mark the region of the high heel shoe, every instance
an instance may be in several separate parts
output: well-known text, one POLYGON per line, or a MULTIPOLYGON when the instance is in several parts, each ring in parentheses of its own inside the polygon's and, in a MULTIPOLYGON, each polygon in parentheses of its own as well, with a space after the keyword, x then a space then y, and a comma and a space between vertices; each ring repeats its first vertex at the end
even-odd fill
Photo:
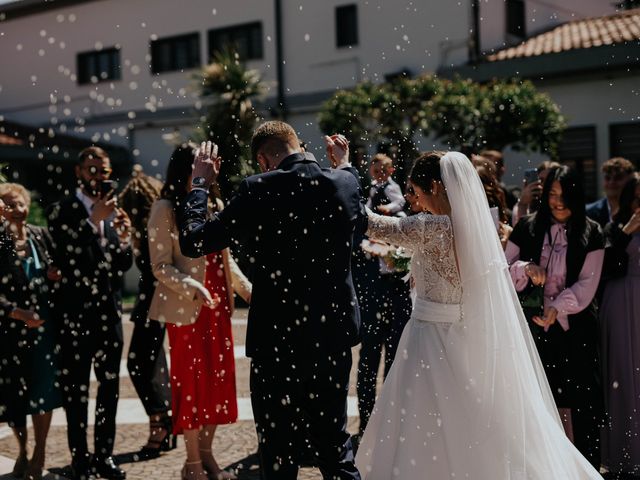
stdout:
POLYGON ((159 457, 162 452, 166 452, 175 449, 177 446, 177 435, 172 434, 172 425, 171 416, 165 415, 159 419, 150 421, 150 427, 151 433, 146 445, 141 448, 137 454, 140 460, 146 460, 159 457), (166 433, 162 440, 153 440, 153 434, 159 430, 164 430, 166 433))
MULTIPOLYGON (((223 470, 218 467, 217 463, 213 460, 215 467, 206 465, 206 462, 203 462, 203 467, 206 473, 209 480, 237 480, 237 475, 232 471, 223 470)), ((203 452, 209 454, 213 458, 212 451, 209 449, 200 449, 201 455, 203 452)))
POLYGON ((43 476, 43 467, 40 463, 34 462, 32 458, 29 462, 23 477, 24 480, 42 480, 43 476))
POLYGON ((24 474, 28 468, 29 462, 28 458, 25 454, 21 454, 17 458, 12 471, 12 476, 19 478, 23 478, 24 474))
POLYGON ((207 472, 203 469, 202 465, 202 461, 197 461, 195 462, 185 462, 185 463, 181 471, 181 480, 205 480, 207 477, 207 472), (202 466, 198 469, 194 469, 193 467, 188 467, 191 465, 197 465, 199 464, 202 466), (196 470, 200 470, 199 472, 196 470))

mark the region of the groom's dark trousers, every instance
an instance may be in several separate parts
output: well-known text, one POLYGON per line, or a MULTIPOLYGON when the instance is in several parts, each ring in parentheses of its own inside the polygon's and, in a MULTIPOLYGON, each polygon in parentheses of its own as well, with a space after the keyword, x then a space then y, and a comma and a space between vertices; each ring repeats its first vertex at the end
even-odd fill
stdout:
POLYGON ((236 195, 223 210, 210 219, 207 214, 207 192, 200 190, 189 192, 184 208, 178 216, 181 250, 184 255, 196 257, 228 247, 232 238, 242 241, 253 263, 253 288, 247 328, 246 351, 251 360, 251 397, 258 436, 261 467, 263 479, 296 479, 300 454, 305 449, 302 438, 307 431, 319 456, 318 460, 324 479, 359 480, 360 476, 354 464, 352 446, 346 429, 348 380, 351 363, 351 347, 359 342, 360 315, 351 275, 351 259, 354 233, 361 235, 366 229, 366 214, 362 205, 359 181, 355 169, 332 170, 321 168, 312 155, 299 153, 286 157, 276 170, 247 178, 241 184, 236 195))

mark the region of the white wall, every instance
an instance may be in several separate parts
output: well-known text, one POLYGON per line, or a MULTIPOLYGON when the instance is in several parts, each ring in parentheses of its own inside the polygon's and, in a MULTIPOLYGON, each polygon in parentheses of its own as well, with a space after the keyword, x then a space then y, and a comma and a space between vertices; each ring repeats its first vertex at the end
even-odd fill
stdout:
MULTIPOLYGON (((249 68, 259 68, 270 87, 269 96, 274 96, 276 80, 274 6, 272 1, 260 0, 213 2, 206 0, 99 0, 57 9, 0 23, 0 61, 5 67, 0 78, 0 113, 9 119, 37 125, 72 121, 68 132, 125 146, 134 145, 135 160, 154 173, 163 173, 171 147, 166 138, 177 128, 185 139, 194 120, 187 114, 167 119, 160 116, 143 121, 132 114, 138 111, 156 112, 168 107, 192 107, 197 101, 197 89, 191 77, 196 71, 151 75, 149 67, 149 41, 153 38, 200 31, 202 62, 206 62, 208 29, 260 20, 264 28, 264 60, 249 62, 249 68), (77 53, 120 44, 123 69, 120 81, 78 86, 75 78, 77 53), (73 126, 74 118, 93 118, 117 112, 133 115, 127 121, 73 126)), ((436 70, 439 66, 466 62, 471 2, 444 0, 283 0, 285 83, 287 96, 350 87, 363 78, 381 82, 385 75, 407 67, 416 73, 436 70), (335 44, 335 6, 352 3, 358 4, 359 45, 339 50, 335 44)), ((574 80, 541 84, 561 106, 573 125, 598 124, 598 156, 600 161, 608 157, 608 122, 638 118, 638 95, 631 79, 584 81, 576 84, 574 80)), ((543 29, 574 17, 594 16, 613 12, 612 2, 601 0, 582 0, 571 4, 558 0, 527 0, 528 29, 543 29)), ((482 49, 504 45, 505 39, 504 0, 482 0, 480 5, 482 49)), ((322 155, 322 149, 316 114, 308 110, 294 113, 290 120, 307 142, 322 155)), ((529 162, 537 163, 538 157, 514 155, 508 166, 515 179, 529 162)), ((432 142, 421 138, 421 150, 433 148, 432 142)))
MULTIPOLYGON (((207 54, 206 32, 210 28, 261 19, 265 35, 273 35, 273 21, 265 2, 260 0, 245 0, 214 8, 208 0, 191 0, 187 2, 130 0, 100 0, 49 11, 0 23, 2 45, 0 56, 3 65, 14 65, 10 72, 3 74, 0 101, 2 111, 27 104, 49 103, 50 94, 62 99, 68 94, 74 101, 69 104, 70 114, 62 117, 144 109, 150 110, 195 103, 195 91, 190 75, 196 72, 175 72, 158 75, 151 74, 149 66, 149 39, 199 31, 201 36, 201 56, 204 64, 207 54), (78 85, 75 79, 76 53, 121 45, 122 78, 118 81, 100 83, 96 85, 78 85), (81 109, 90 105, 90 112, 81 109)), ((274 64, 273 49, 265 47, 265 64, 274 64)), ((271 68, 264 70, 267 79, 273 79, 271 68)))
MULTIPOLYGON (((640 94, 638 90, 640 83, 640 75, 621 77, 605 76, 586 78, 581 81, 561 79, 538 82, 537 87, 542 91, 548 93, 555 103, 557 103, 566 119, 569 127, 596 126, 596 152, 599 165, 610 157, 609 125, 617 123, 640 122, 640 94)), ((516 184, 520 183, 524 169, 534 167, 546 157, 536 154, 526 154, 508 151, 504 153, 507 160, 507 174, 505 180, 507 184, 516 184)), ((598 178, 600 189, 602 180, 599 174, 598 178)))
POLYGON ((405 0, 375 0, 367 1, 345 0, 301 1, 285 0, 284 5, 284 23, 286 27, 284 49, 287 60, 286 70, 286 85, 290 93, 303 93, 349 87, 363 79, 383 81, 384 75, 408 68, 414 73, 435 71, 443 62, 458 64, 467 60, 468 21, 470 14, 469 2, 452 2, 448 0, 433 0, 429 2, 420 2, 405 0), (358 21, 359 45, 347 48, 336 48, 335 7, 353 3, 358 4, 358 21))
MULTIPOLYGON (((198 70, 153 75, 150 71, 149 43, 151 39, 200 31, 202 64, 207 61, 209 29, 260 20, 263 26, 264 60, 247 63, 250 68, 258 68, 269 87, 267 97, 275 97, 276 79, 274 5, 272 1, 211 2, 206 0, 100 0, 58 8, 0 23, 0 63, 13 66, 0 76, 0 112, 5 118, 34 125, 69 123, 66 132, 125 146, 136 146, 136 160, 152 170, 163 170, 168 147, 161 136, 171 131, 165 120, 159 124, 155 119, 142 121, 134 114, 141 111, 158 112, 173 107, 191 107, 197 103, 197 87, 192 77, 198 70), (78 52, 120 46, 122 72, 120 80, 89 85, 77 85, 76 60, 78 52), (130 115, 124 122, 112 123, 81 122, 116 113, 130 115)), ((407 67, 414 73, 436 70, 442 63, 461 63, 467 60, 467 23, 471 13, 468 3, 443 0, 420 2, 405 0, 282 0, 283 24, 284 76, 287 95, 304 94, 348 87, 365 78, 381 82, 385 75, 407 67), (335 7, 351 3, 358 4, 359 44, 352 48, 336 48, 335 7)), ((302 129, 306 138, 318 137, 320 131, 316 127, 306 134, 316 115, 304 114, 305 120, 299 123, 295 118, 291 121, 302 129)), ((175 118, 178 127, 193 119, 175 118)))
MULTIPOLYGON (((0 59, 3 65, 13 66, 1 76, 0 111, 17 120, 40 123, 96 115, 145 109, 152 112, 167 107, 191 105, 196 101, 196 87, 189 77, 197 71, 151 75, 149 65, 149 43, 151 39, 200 31, 202 63, 207 61, 207 29, 259 20, 263 23, 264 45, 264 60, 249 62, 248 67, 261 69, 266 81, 274 88, 276 79, 274 10, 272 1, 211 2, 204 0, 169 1, 131 0, 101 0, 46 11, 0 23, 1 42, 0 59), (122 80, 79 86, 76 80, 76 53, 115 46, 121 46, 122 80), (58 107, 49 112, 52 97, 56 97, 58 107)), ((469 14, 468 2, 432 1, 428 6, 407 0, 371 1, 358 0, 359 46, 337 49, 335 43, 335 6, 352 2, 348 0, 284 0, 283 4, 285 79, 288 94, 313 92, 351 86, 361 78, 382 79, 385 74, 407 67, 415 72, 435 70, 443 60, 456 63, 466 60, 467 25, 469 14), (449 43, 456 47, 445 56, 444 49, 449 43)))

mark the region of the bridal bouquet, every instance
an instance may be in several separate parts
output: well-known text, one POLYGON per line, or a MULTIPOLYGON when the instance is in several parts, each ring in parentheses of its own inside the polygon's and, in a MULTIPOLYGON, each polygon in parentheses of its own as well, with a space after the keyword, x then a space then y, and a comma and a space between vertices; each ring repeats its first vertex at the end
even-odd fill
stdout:
POLYGON ((398 273, 403 273, 408 272, 411 258, 411 253, 403 247, 398 247, 384 242, 366 239, 361 243, 361 247, 365 253, 374 256, 380 257, 387 265, 391 269, 398 273))
POLYGON ((409 267, 411 258, 411 254, 407 250, 402 247, 398 247, 391 250, 388 254, 383 257, 383 259, 388 266, 396 272, 400 273, 404 273, 409 271, 409 267))

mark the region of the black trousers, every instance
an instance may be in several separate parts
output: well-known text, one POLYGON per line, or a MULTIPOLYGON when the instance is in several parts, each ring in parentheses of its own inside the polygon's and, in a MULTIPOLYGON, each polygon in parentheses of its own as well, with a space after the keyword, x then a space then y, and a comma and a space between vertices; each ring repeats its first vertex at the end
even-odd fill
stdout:
POLYGON ((31 374, 30 349, 28 330, 23 322, 4 317, 0 323, 0 422, 7 422, 11 428, 22 428, 27 426, 27 408, 29 403, 28 390, 28 381, 31 374))
POLYGON ((163 344, 166 330, 165 325, 157 321, 151 320, 136 320, 134 326, 128 354, 127 365, 131 380, 148 416, 165 414, 169 411, 171 403, 171 397, 168 368, 163 344))
POLYGON ((354 464, 354 457, 350 435, 346 432, 347 418, 347 402, 349 374, 352 361, 350 350, 338 353, 327 353, 326 357, 311 364, 309 368, 290 368, 291 365, 301 365, 295 361, 288 362, 288 366, 268 360, 252 359, 250 377, 251 399, 258 438, 261 473, 264 480, 284 480, 297 478, 300 454, 306 450, 304 441, 309 437, 318 457, 319 468, 324 479, 357 480, 361 478, 354 464))
POLYGON ((586 315, 574 321, 570 316, 570 329, 565 332, 557 322, 546 332, 540 327, 529 321, 529 325, 548 379, 557 407, 571 409, 571 419, 576 449, 598 470, 600 466, 600 430, 604 423, 604 395, 600 376, 598 335, 595 318, 586 315))
POLYGON ((66 412, 68 442, 74 464, 82 464, 88 460, 89 454, 87 441, 88 405, 90 382, 90 375, 92 364, 98 383, 96 402, 94 437, 95 456, 99 459, 111 456, 113 451, 116 427, 116 415, 119 393, 119 372, 123 343, 122 325, 120 319, 115 320, 97 311, 88 311, 82 314, 83 318, 74 323, 66 318, 60 335, 61 345, 61 381, 64 407, 66 412))
POLYGON ((411 314, 411 302, 409 285, 403 281, 399 274, 381 274, 377 284, 377 301, 373 315, 370 313, 363 317, 361 346, 358 366, 357 385, 358 406, 360 419, 359 432, 363 433, 375 404, 377 376, 384 347, 384 377, 386 378, 393 362, 402 332, 411 314))

